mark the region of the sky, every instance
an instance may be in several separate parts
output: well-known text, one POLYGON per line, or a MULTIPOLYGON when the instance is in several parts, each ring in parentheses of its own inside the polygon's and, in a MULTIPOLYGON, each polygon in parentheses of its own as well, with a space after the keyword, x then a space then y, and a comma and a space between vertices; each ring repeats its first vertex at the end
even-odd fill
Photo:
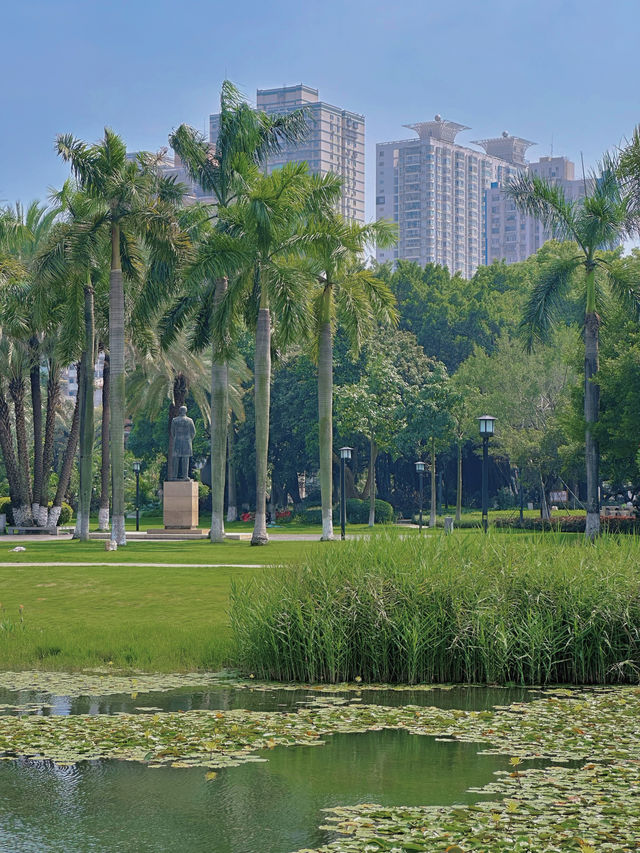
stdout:
POLYGON ((228 77, 253 101, 256 89, 304 83, 318 89, 322 100, 366 116, 367 217, 373 218, 375 143, 414 136, 402 125, 432 119, 435 114, 471 127, 456 139, 460 144, 508 132, 539 143, 528 151, 529 160, 553 153, 592 167, 604 151, 623 143, 640 121, 638 42, 640 34, 640 0, 387 0, 330 0, 307 2, 246 0, 239 4, 193 0, 113 0, 98 3, 93 0, 1 0, 3 81, 0 85, 0 204, 46 199, 50 187, 59 186, 69 172, 53 151, 56 134, 69 132, 89 142, 99 139, 106 124, 123 136, 129 150, 155 150, 167 144, 168 133, 184 121, 204 131, 209 113, 217 111, 221 81, 228 77))

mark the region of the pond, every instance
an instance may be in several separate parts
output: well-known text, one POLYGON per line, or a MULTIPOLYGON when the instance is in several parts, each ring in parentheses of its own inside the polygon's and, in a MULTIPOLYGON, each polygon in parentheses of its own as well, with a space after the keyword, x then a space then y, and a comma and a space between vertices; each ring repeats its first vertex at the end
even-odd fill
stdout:
MULTIPOLYGON (((203 851, 219 853, 287 853, 328 843, 335 836, 320 828, 324 808, 374 802, 389 806, 470 803, 480 799, 466 789, 491 782, 493 772, 509 768, 507 756, 479 755, 480 744, 442 741, 397 729, 327 736, 323 746, 278 747, 257 753, 265 761, 220 769, 208 780, 205 768, 150 767, 129 761, 89 761, 66 767, 51 762, 22 759, 0 761, 0 850, 40 853, 87 853, 91 851, 203 851)), ((47 703, 36 711, 43 714, 107 714, 162 709, 168 711, 210 709, 292 710, 319 697, 308 690, 278 690, 258 691, 218 688, 199 691, 174 690, 166 693, 69 698, 24 691, 3 691, 0 704, 47 703)), ((406 692, 362 690, 357 697, 370 704, 415 704, 480 709, 533 696, 523 690, 460 689, 406 692)))

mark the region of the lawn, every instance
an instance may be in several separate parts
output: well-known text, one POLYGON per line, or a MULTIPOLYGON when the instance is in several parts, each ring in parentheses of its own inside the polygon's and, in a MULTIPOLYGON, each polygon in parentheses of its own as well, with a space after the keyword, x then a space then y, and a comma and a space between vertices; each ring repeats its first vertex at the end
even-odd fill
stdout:
MULTIPOLYGON (((115 552, 106 552, 102 540, 85 543, 65 541, 24 541, 25 552, 12 553, 15 543, 8 536, 0 539, 0 615, 0 669, 42 669, 75 670, 86 667, 109 665, 155 671, 183 671, 218 668, 231 662, 231 635, 229 627, 228 603, 232 581, 259 580, 265 571, 264 566, 303 562, 307 558, 345 547, 340 542, 298 541, 273 541, 266 547, 255 548, 245 541, 232 541, 214 545, 205 540, 161 543, 134 541, 115 552), (69 563, 73 565, 51 566, 46 563, 69 563), (77 563, 96 563, 104 565, 82 566, 77 563)), ((375 527, 377 534, 418 537, 418 530, 375 527)), ((545 534, 548 542, 583 541, 578 534, 545 534)), ((538 540, 539 534, 503 532, 493 536, 538 540)), ((477 539, 483 536, 479 530, 459 531, 454 538, 477 539)), ((424 531, 423 538, 443 537, 442 530, 424 531)))
POLYGON ((247 542, 230 542, 219 545, 199 541, 163 543, 133 542, 115 552, 105 552, 103 542, 27 542, 23 553, 11 553, 11 539, 0 538, 0 562, 12 564, 0 567, 0 669, 32 668, 70 670, 105 664, 149 670, 169 671, 218 668, 228 662, 230 639, 227 608, 231 579, 248 579, 261 572, 263 568, 242 568, 236 564, 274 564, 295 559, 315 548, 340 546, 309 542, 274 542, 266 547, 252 548, 247 542), (84 562, 107 563, 102 566, 45 566, 51 562, 84 562), (181 563, 180 568, 135 566, 131 563, 181 563), (215 563, 226 565, 214 568, 206 567, 215 563))

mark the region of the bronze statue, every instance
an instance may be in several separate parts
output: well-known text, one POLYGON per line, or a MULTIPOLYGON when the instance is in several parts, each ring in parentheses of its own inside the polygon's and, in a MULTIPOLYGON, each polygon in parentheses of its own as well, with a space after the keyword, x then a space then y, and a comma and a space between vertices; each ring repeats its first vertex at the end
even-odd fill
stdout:
POLYGON ((180 406, 179 415, 171 421, 171 435, 173 442, 173 452, 171 470, 168 478, 173 481, 178 480, 189 480, 189 460, 192 454, 192 441, 195 435, 195 428, 193 420, 187 416, 187 406, 180 406))

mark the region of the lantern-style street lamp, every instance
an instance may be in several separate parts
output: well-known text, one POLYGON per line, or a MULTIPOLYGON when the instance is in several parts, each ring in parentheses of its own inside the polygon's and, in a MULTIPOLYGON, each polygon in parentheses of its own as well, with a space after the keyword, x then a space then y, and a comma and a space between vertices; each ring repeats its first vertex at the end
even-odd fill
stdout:
POLYGON ((346 460, 351 459, 351 455, 353 448, 345 446, 340 448, 340 458, 341 462, 340 471, 340 513, 341 539, 345 541, 346 515, 345 477, 345 468, 346 460))
POLYGON ((488 440, 494 433, 495 418, 488 415, 478 417, 480 434, 483 441, 482 482, 482 524, 485 534, 488 529, 488 440))
POLYGON ((419 531, 421 534, 423 523, 423 487, 425 464, 423 461, 416 461, 415 465, 419 478, 419 531))

